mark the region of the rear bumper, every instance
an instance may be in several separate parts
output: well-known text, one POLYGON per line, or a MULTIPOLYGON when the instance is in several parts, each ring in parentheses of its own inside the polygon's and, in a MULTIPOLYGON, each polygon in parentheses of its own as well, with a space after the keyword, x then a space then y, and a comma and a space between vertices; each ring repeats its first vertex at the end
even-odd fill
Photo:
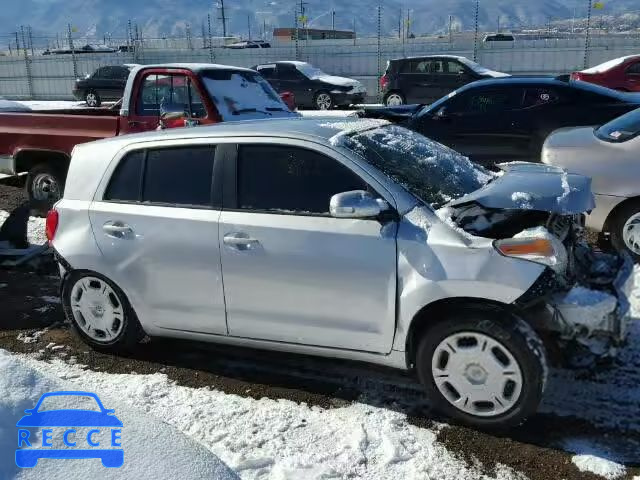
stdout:
POLYGON ((78 100, 84 100, 85 96, 84 94, 84 90, 74 88, 72 92, 73 96, 78 100))
POLYGON ((331 94, 334 104, 341 106, 346 105, 359 104, 363 104, 366 96, 366 92, 359 93, 333 93, 331 94))
POLYGON ((16 172, 15 160, 12 156, 8 155, 0 155, 0 174, 10 175, 14 175, 18 172, 16 172))

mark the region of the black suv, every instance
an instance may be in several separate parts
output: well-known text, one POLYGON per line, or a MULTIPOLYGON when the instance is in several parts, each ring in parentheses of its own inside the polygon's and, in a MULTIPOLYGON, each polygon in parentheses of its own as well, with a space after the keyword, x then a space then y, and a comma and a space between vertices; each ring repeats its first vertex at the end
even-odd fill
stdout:
POLYGON ((85 100, 89 107, 99 107, 103 101, 116 100, 122 98, 130 70, 133 65, 127 65, 123 66, 106 66, 98 68, 92 75, 88 75, 84 78, 76 80, 73 91, 73 96, 79 100, 85 100))
POLYGON ((323 110, 327 110, 337 106, 347 106, 353 104, 362 104, 366 96, 366 89, 359 81, 352 79, 330 75, 306 62, 292 61, 281 61, 273 63, 258 65, 253 67, 267 80, 278 93, 291 92, 295 95, 296 106, 317 108, 323 110))
POLYGON ((405 58, 390 60, 387 65, 387 70, 380 80, 380 86, 383 93, 383 100, 386 106, 395 106, 408 103, 428 104, 471 82, 482 79, 504 77, 509 76, 503 73, 490 70, 464 57, 444 55, 405 58))

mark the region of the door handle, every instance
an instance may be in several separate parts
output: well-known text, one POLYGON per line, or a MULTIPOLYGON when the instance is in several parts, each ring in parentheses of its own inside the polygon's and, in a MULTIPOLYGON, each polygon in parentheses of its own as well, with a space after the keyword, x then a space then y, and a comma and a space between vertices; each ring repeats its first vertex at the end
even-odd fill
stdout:
POLYGON ((107 222, 102 227, 104 232, 109 236, 118 238, 122 238, 134 232, 131 227, 125 224, 118 222, 112 222, 114 223, 107 222))
POLYGON ((247 247, 254 244, 258 244, 260 242, 256 239, 237 233, 231 233, 233 234, 228 234, 223 237, 223 241, 226 245, 235 246, 243 246, 247 247))

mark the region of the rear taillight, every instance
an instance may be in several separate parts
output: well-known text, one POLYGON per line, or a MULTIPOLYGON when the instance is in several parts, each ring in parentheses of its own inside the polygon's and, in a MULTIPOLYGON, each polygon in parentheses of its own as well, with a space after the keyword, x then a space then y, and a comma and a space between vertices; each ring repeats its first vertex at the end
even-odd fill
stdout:
POLYGON ((52 242, 54 238, 58 226, 59 218, 59 214, 54 208, 47 213, 45 230, 46 236, 49 242, 52 242))
POLYGON ((389 79, 386 73, 380 79, 380 87, 381 89, 385 89, 388 85, 389 83, 389 79))

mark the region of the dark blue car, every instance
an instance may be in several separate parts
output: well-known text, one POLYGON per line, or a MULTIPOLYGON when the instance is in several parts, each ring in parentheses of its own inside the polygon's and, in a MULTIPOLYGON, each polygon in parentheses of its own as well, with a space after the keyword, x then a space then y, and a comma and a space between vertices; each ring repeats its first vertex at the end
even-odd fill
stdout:
MULTIPOLYGON (((123 426, 122 422, 114 415, 114 410, 105 408, 96 394, 90 392, 76 391, 60 391, 43 394, 34 408, 25 410, 26 415, 17 422, 16 427, 70 427, 94 427, 117 428, 123 426), (85 400, 94 400, 99 410, 81 409, 54 409, 39 411, 46 399, 63 396, 70 397, 81 397, 85 400)), ((24 468, 35 467, 39 458, 70 459, 100 458, 104 467, 120 467, 124 461, 123 448, 117 448, 106 449, 100 448, 78 448, 56 449, 43 446, 43 448, 17 449, 15 454, 17 466, 24 468)), ((92 445, 91 436, 87 435, 87 442, 92 445)), ((19 436, 19 445, 23 444, 19 436)))

